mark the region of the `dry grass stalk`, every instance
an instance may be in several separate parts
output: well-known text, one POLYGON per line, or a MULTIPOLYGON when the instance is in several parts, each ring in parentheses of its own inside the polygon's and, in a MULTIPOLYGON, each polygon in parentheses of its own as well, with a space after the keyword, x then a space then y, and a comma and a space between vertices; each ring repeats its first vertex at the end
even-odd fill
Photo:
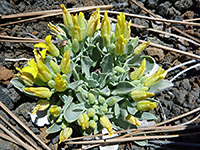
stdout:
MULTIPOLYGON (((200 27, 200 24, 199 23, 187 22, 183 21, 169 20, 160 18, 156 18, 145 16, 133 14, 127 13, 123 13, 127 16, 133 17, 137 18, 150 20, 154 21, 165 22, 175 24, 181 24, 185 25, 196 26, 200 27)), ((118 14, 122 12, 112 11, 107 11, 108 13, 113 14, 118 14)), ((99 11, 102 13, 106 12, 103 10, 104 11, 99 11)))
MULTIPOLYGON (((155 14, 151 11, 147 9, 143 6, 139 4, 136 0, 131 0, 132 2, 145 11, 151 15, 156 18, 161 18, 155 14)), ((173 29, 183 35, 199 43, 200 43, 200 40, 182 31, 175 27, 170 27, 173 29)), ((164 23, 168 26, 170 26, 170 24, 166 22, 164 23)))
POLYGON ((48 150, 52 150, 40 139, 38 139, 40 138, 36 136, 21 120, 19 120, 19 118, 12 113, 0 100, 0 105, 5 112, 6 112, 19 124, 29 133, 30 133, 32 137, 36 140, 40 142, 43 147, 48 150))
POLYGON ((0 137, 13 143, 19 145, 19 143, 9 136, 1 132, 0 133, 0 137))
POLYGON ((189 22, 192 21, 190 22, 195 21, 199 21, 200 19, 200 18, 195 18, 191 19, 187 19, 182 21, 189 22))
POLYGON ((10 131, 1 124, 0 123, 0 128, 5 132, 16 141, 22 146, 26 149, 31 150, 36 150, 34 148, 25 143, 10 131))
MULTIPOLYGON (((40 16, 31 18, 18 21, 8 23, 2 24, 0 24, 0 27, 9 25, 14 24, 20 23, 33 20, 40 19, 48 17, 52 17, 55 16, 63 14, 61 13, 63 12, 58 12, 56 13, 49 13, 41 14, 40 16)), ((109 9, 113 8, 113 5, 102 5, 100 6, 90 6, 86 7, 82 8, 84 7, 77 8, 73 8, 68 11, 71 13, 73 13, 82 12, 80 11, 84 12, 94 10, 97 8, 104 9, 109 9)))
POLYGON ((39 148, 37 146, 26 137, 12 125, 5 119, 0 115, 0 118, 4 123, 5 121, 5 125, 6 124, 19 135, 23 138, 31 145, 36 149, 39 148))

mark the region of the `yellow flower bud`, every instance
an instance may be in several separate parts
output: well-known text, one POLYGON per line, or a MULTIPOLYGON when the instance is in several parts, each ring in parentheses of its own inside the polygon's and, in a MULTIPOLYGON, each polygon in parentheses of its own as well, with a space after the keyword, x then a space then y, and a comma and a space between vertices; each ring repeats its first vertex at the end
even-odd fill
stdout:
POLYGON ((101 9, 97 8, 95 13, 94 11, 90 17, 89 21, 88 21, 86 33, 88 37, 92 36, 95 32, 97 30, 100 28, 100 10, 101 9))
POLYGON ((33 86, 34 82, 33 76, 29 73, 22 71, 20 68, 16 67, 16 69, 22 74, 15 74, 21 79, 22 79, 27 86, 33 86))
POLYGON ((65 81, 59 73, 58 73, 55 78, 55 88, 57 91, 62 92, 66 90, 67 88, 67 84, 68 86, 66 79, 65 81))
POLYGON ((95 115, 96 111, 95 112, 94 108, 89 108, 88 111, 88 113, 87 113, 89 117, 93 117, 95 115))
POLYGON ((52 76, 50 71, 45 64, 40 61, 41 62, 39 62, 36 64, 38 69, 38 77, 44 82, 49 82, 47 81, 51 80, 52 76))
POLYGON ((146 69, 146 61, 145 57, 142 61, 142 62, 139 68, 137 69, 134 70, 136 71, 133 71, 130 75, 131 80, 136 80, 140 78, 141 78, 144 73, 146 69))
POLYGON ((72 128, 68 127, 67 127, 61 131, 60 134, 60 139, 59 144, 64 140, 68 139, 71 135, 73 131, 72 132, 72 128))
POLYGON ((32 74, 33 77, 36 78, 38 74, 38 69, 36 64, 34 60, 35 59, 31 59, 27 64, 29 65, 22 68, 22 72, 24 72, 32 74))
POLYGON ((60 52, 56 46, 51 42, 51 35, 48 35, 45 39, 47 45, 47 49, 52 55, 56 57, 59 56, 60 52))
POLYGON ((145 48, 149 45, 150 41, 146 42, 145 42, 141 44, 134 49, 134 54, 137 55, 141 54, 145 48))
POLYGON ((64 5, 64 4, 59 5, 61 6, 63 13, 63 21, 66 28, 69 29, 69 26, 72 26, 72 17, 70 13, 68 11, 64 5))
POLYGON ((103 37, 103 42, 105 47, 108 48, 110 45, 110 38, 108 34, 105 34, 103 37))
POLYGON ((88 100, 90 104, 94 104, 95 102, 95 96, 91 93, 89 93, 88 96, 88 100))
POLYGON ((109 134, 110 137, 112 133, 113 135, 112 126, 112 125, 109 120, 106 116, 101 116, 100 118, 100 122, 103 127, 106 128, 109 134))
POLYGON ((36 62, 42 61, 43 62, 44 61, 42 57, 37 51, 36 49, 33 50, 36 60, 36 62))
POLYGON ((123 35, 120 35, 116 44, 116 47, 115 54, 118 55, 124 54, 126 48, 127 42, 128 44, 128 39, 125 39, 123 35))
POLYGON ((161 80, 164 79, 167 73, 167 71, 166 71, 160 67, 157 72, 156 72, 151 76, 147 78, 144 82, 144 86, 149 87, 153 86, 155 84, 161 80))
POLYGON ((117 99, 114 97, 115 98, 111 98, 109 99, 107 105, 108 103, 108 106, 112 107, 115 103, 117 99))
POLYGON ((137 110, 142 111, 147 111, 157 107, 156 102, 144 101, 139 101, 137 104, 137 110))
POLYGON ((96 128, 97 124, 94 120, 90 120, 89 122, 89 126, 94 129, 96 128))
POLYGON ((40 100, 35 104, 37 105, 33 108, 32 113, 33 114, 34 114, 38 111, 40 111, 44 110, 48 108, 50 104, 49 101, 45 100, 40 100))
POLYGON ((50 66, 53 71, 55 74, 60 73, 61 69, 60 71, 60 68, 57 63, 52 60, 50 60, 50 66))
POLYGON ((124 34, 125 29, 126 25, 125 20, 125 16, 124 11, 123 13, 119 13, 119 15, 117 17, 117 22, 115 32, 115 36, 117 39, 120 35, 124 34))
POLYGON ((79 13, 78 22, 80 29, 81 27, 82 32, 84 32, 86 28, 86 21, 83 13, 81 12, 79 13))
POLYGON ((56 105, 52 105, 49 110, 49 114, 51 115, 55 118, 57 118, 60 114, 62 110, 62 108, 61 107, 56 105))
POLYGON ((61 34, 66 36, 66 33, 59 27, 57 27, 50 22, 49 22, 48 26, 51 30, 55 32, 57 36, 61 34))
POLYGON ((131 23, 131 19, 128 23, 126 20, 126 24, 124 33, 124 37, 128 39, 130 38, 131 28, 130 30, 131 23))
POLYGON ((137 119, 133 116, 130 114, 128 114, 127 118, 126 116, 126 121, 131 124, 141 126, 137 119))
POLYGON ((150 97, 154 96, 154 93, 152 93, 145 91, 136 90, 131 92, 131 96, 134 101, 139 101, 144 100, 150 97))
POLYGON ((48 88, 44 87, 28 87, 23 89, 27 92, 33 93, 36 97, 37 96, 41 98, 50 98, 53 93, 51 92, 50 91, 48 88))
POLYGON ((110 19, 109 21, 107 10, 104 14, 104 18, 102 20, 101 29, 101 33, 102 37, 105 37, 106 35, 110 35, 111 31, 110 19))
POLYGON ((88 128, 89 128, 89 118, 87 114, 85 113, 81 114, 80 115, 77 121, 78 121, 78 123, 82 128, 84 130, 88 128))
POLYGON ((69 74, 71 72, 70 57, 70 51, 68 50, 65 52, 60 65, 62 73, 69 74))

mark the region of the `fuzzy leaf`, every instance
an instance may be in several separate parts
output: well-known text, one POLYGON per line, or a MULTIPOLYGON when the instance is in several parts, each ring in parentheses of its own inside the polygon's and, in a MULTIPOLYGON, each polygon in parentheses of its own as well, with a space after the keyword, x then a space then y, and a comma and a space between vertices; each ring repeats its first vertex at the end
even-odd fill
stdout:
POLYGON ((110 88, 109 90, 108 86, 107 86, 99 91, 101 95, 108 96, 110 95, 110 88))
POLYGON ((128 106, 127 107, 128 112, 132 115, 136 115, 135 114, 138 110, 134 107, 128 106))
POLYGON ((76 106, 76 104, 72 103, 71 104, 68 108, 64 110, 64 118, 65 118, 67 122, 71 123, 77 120, 80 114, 83 113, 84 109, 82 108, 78 109, 74 109, 76 106))
POLYGON ((112 72, 113 66, 113 62, 111 54, 107 54, 106 57, 105 55, 101 63, 100 64, 100 65, 102 69, 102 73, 105 73, 112 72))
POLYGON ((124 95, 128 94, 132 91, 134 91, 132 90, 136 87, 134 85, 129 82, 125 81, 121 81, 123 82, 119 82, 119 84, 117 86, 115 90, 113 90, 112 94, 115 95, 124 95))
POLYGON ((114 108, 114 112, 115 116, 118 116, 120 113, 120 108, 118 103, 115 103, 114 108))
POLYGON ((55 133, 61 130, 61 124, 60 124, 55 123, 51 125, 46 131, 46 133, 55 133))
POLYGON ((23 88, 25 87, 25 86, 22 80, 18 78, 15 78, 10 81, 13 86, 22 92, 24 92, 23 88))
POLYGON ((141 119, 144 120, 153 120, 157 119, 156 116, 151 113, 147 112, 143 112, 141 116, 141 119))
POLYGON ((83 56, 81 60, 81 68, 83 74, 84 72, 87 79, 90 75, 90 67, 92 66, 93 62, 88 56, 83 56))

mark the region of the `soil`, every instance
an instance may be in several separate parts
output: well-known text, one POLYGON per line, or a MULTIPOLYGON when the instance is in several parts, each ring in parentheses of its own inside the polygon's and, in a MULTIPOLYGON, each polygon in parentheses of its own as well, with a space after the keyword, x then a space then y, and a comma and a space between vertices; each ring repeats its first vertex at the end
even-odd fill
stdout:
MULTIPOLYGON (((26 61, 7 61, 4 59, 28 58, 28 59, 33 57, 33 44, 21 43, 0 42, 0 100, 32 130, 37 135, 53 149, 61 149, 64 145, 58 145, 58 135, 48 135, 44 132, 48 127, 39 128, 31 122, 29 114, 36 102, 35 100, 25 96, 13 87, 9 82, 13 78, 17 72, 15 67, 21 67, 26 64, 26 61)), ((155 122, 160 122, 166 119, 170 119, 199 107, 200 107, 200 72, 199 68, 195 68, 183 74, 175 80, 173 81, 174 85, 173 87, 164 91, 155 97, 162 103, 159 107, 152 111, 158 118, 155 122)), ((118 4, 126 0, 66 0, 68 1, 60 0, 56 1, 50 0, 28 0, 24 1, 20 0, 0 0, 0 14, 5 15, 36 11, 47 10, 60 9, 60 4, 65 4, 65 6, 69 8, 96 5, 118 4)), ((166 19, 180 20, 198 18, 200 17, 200 4, 199 0, 173 0, 169 1, 157 0, 138 0, 138 2, 148 9, 166 19)), ((62 15, 54 17, 31 21, 13 25, 8 25, 0 28, 0 35, 5 35, 19 37, 36 37, 40 39, 43 39, 51 33, 47 26, 49 22, 57 23, 62 22, 62 15)), ((164 45, 199 55, 200 53, 200 48, 195 45, 170 36, 165 36, 142 29, 132 28, 132 36, 137 36, 143 40, 149 40, 154 43, 164 45)), ((172 53, 155 47, 148 47, 144 53, 154 57, 158 64, 163 66, 164 69, 168 69, 172 67, 193 59, 176 53, 172 53)), ((131 22, 144 26, 156 29, 170 29, 162 23, 142 19, 126 17, 133 20, 131 22)), ((135 14, 148 15, 145 11, 140 8, 130 1, 129 5, 125 7, 115 8, 111 10, 118 11, 122 11, 135 14)), ((186 33, 200 39, 200 28, 190 26, 186 26, 178 24, 171 25, 174 26, 186 33)), ((190 136, 186 138, 181 138, 171 139, 171 141, 178 142, 186 142, 199 144, 200 139, 200 135, 190 136)), ((9 149, 24 149, 17 145, 0 138, 0 149, 4 150, 9 149)), ((0 109, 0 114, 19 129, 24 135, 29 136, 14 121, 1 110, 0 109)), ((190 66, 184 66, 169 73, 166 78, 170 79, 171 78, 184 69, 188 68, 190 66)), ((164 149, 191 149, 189 146, 184 147, 180 146, 163 145, 164 149)), ((145 147, 140 147, 133 142, 130 143, 133 144, 133 149, 158 149, 150 145, 145 147)), ((196 115, 190 116, 173 123, 175 124, 179 124, 189 120, 196 115)), ((120 145, 120 149, 130 149, 129 143, 120 145)), ((0 24, 12 21, 10 20, 0 20, 0 24)), ((193 124, 199 124, 200 120, 196 120, 193 124)), ((179 34, 173 30, 171 30, 172 33, 179 34)), ((68 149, 72 149, 72 145, 69 145, 68 149)), ((196 146, 192 149, 199 149, 196 146)), ((4 124, 1 120, 0 123, 4 124)))

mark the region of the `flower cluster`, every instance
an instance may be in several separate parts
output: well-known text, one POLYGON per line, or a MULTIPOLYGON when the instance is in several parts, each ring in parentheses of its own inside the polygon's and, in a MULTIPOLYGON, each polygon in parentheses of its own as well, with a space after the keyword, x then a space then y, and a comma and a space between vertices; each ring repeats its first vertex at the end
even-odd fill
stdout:
POLYGON ((87 22, 82 12, 77 15, 71 15, 67 10, 64 5, 60 5, 63 11, 63 24, 54 25, 49 22, 49 27, 54 31, 58 38, 57 43, 53 42, 50 34, 45 39, 45 43, 41 43, 35 44, 34 54, 36 58, 29 61, 26 66, 21 69, 16 69, 21 73, 17 74, 19 78, 12 81, 13 84, 27 94, 34 97, 39 100, 32 112, 33 114, 46 110, 50 121, 53 123, 46 132, 51 133, 60 131, 60 142, 71 136, 73 129, 77 126, 83 135, 94 134, 100 132, 102 128, 106 128, 109 134, 113 134, 113 128, 120 129, 126 129, 142 125, 139 120, 143 120, 142 116, 144 112, 157 107, 157 103, 153 98, 156 87, 161 85, 161 80, 165 78, 167 72, 160 67, 157 71, 154 67, 156 65, 154 59, 148 56, 140 56, 143 50, 148 46, 149 42, 142 43, 138 46, 138 38, 130 39, 131 27, 131 21, 126 22, 124 13, 120 13, 117 17, 117 23, 112 26, 106 11, 104 17, 100 23, 100 10, 98 9, 92 14, 87 22), (59 44, 65 41, 65 45, 59 44))

